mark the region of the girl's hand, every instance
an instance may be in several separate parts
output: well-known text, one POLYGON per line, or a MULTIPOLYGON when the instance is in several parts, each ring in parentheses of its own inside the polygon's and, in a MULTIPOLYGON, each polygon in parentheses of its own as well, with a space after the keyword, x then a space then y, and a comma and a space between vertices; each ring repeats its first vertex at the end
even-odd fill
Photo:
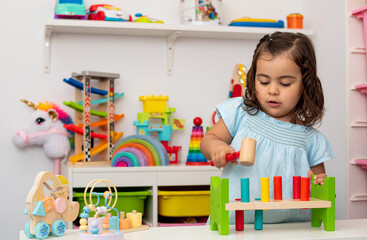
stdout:
MULTIPOLYGON (((211 151, 211 160, 212 160, 215 167, 220 168, 225 167, 228 163, 226 159, 226 155, 229 153, 233 153, 235 152, 233 148, 231 146, 227 145, 223 145, 218 147, 217 147, 211 151)), ((237 161, 232 161, 230 162, 234 165, 237 165, 237 161)))
MULTIPOLYGON (((326 177, 327 177, 326 173, 321 173, 319 174, 314 176, 314 177, 315 178, 310 180, 314 182, 313 183, 317 185, 320 184, 322 186, 326 177)), ((308 175, 311 179, 311 177, 313 174, 314 173, 310 170, 308 173, 308 175)))

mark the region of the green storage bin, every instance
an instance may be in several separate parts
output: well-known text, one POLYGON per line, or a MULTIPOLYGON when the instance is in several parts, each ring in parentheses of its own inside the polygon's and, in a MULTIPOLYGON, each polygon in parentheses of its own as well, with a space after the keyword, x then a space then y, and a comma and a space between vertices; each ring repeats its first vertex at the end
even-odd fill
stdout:
MULTIPOLYGON (((124 211, 125 213, 130 212, 132 212, 132 210, 136 210, 137 212, 141 212, 144 217, 144 212, 145 200, 148 196, 152 196, 150 191, 130 191, 128 192, 118 192, 118 198, 116 204, 114 208, 118 209, 119 212, 124 211)), ((85 207, 84 198, 84 192, 75 192, 73 193, 74 199, 74 201, 78 201, 80 205, 79 215, 83 210, 84 205, 85 207)), ((103 206, 104 204, 104 200, 103 195, 101 198, 100 196, 100 201, 98 206, 103 206)), ((97 203, 97 196, 93 196, 92 199, 94 204, 97 203)), ((112 215, 116 216, 116 214, 114 210, 110 211, 112 215)), ((89 203, 89 193, 87 193, 87 200, 89 203)), ((113 199, 111 203, 112 205, 114 200, 113 199)))

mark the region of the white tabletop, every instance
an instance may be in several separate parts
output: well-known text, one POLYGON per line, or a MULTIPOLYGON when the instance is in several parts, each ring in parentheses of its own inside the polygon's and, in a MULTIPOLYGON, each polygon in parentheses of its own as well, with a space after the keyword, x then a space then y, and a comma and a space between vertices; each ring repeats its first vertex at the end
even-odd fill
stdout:
MULTIPOLYGON (((124 240, 179 240, 192 240, 196 239, 205 240, 218 240, 216 239, 235 240, 244 239, 249 240, 253 239, 260 240, 266 240, 270 239, 274 240, 279 239, 361 239, 367 239, 367 219, 356 219, 352 220, 336 220, 336 231, 332 232, 324 231, 323 227, 319 228, 312 228, 309 222, 297 223, 264 224, 263 230, 254 230, 254 224, 245 225, 245 231, 235 231, 234 226, 230 226, 229 235, 220 236, 217 231, 211 231, 209 226, 175 227, 155 227, 148 230, 130 233, 126 233, 124 236, 124 240)), ((64 236, 56 238, 52 237, 46 239, 69 240, 78 240, 78 236, 79 230, 68 230, 64 236)), ((20 240, 24 240, 29 239, 25 236, 23 230, 20 233, 20 240)))

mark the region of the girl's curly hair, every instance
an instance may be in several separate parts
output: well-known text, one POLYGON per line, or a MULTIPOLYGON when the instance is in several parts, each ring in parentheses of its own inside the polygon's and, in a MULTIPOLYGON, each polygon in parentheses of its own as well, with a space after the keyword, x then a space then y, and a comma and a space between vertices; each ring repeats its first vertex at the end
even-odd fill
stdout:
POLYGON ((301 95, 300 99, 296 106, 295 111, 296 116, 290 122, 295 123, 301 121, 301 124, 307 126, 312 126, 321 121, 324 113, 324 99, 322 86, 320 80, 317 75, 316 57, 314 48, 310 39, 303 34, 299 33, 276 32, 270 35, 265 35, 259 42, 254 52, 251 66, 247 74, 246 81, 246 89, 243 98, 245 106, 245 110, 252 115, 256 114, 260 109, 260 105, 256 97, 255 80, 256 75, 258 58, 264 53, 268 53, 275 57, 285 52, 288 52, 300 69, 302 74, 301 95))

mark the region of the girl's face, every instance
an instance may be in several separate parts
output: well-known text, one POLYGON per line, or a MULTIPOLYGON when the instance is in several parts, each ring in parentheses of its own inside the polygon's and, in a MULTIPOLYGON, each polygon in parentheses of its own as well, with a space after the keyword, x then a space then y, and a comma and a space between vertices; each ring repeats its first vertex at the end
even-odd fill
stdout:
POLYGON ((296 64, 289 56, 287 52, 275 57, 268 53, 262 53, 257 61, 257 69, 255 77, 255 86, 257 99, 260 104, 261 110, 270 116, 282 121, 289 122, 295 115, 295 108, 301 96, 302 75, 300 69, 296 64))

